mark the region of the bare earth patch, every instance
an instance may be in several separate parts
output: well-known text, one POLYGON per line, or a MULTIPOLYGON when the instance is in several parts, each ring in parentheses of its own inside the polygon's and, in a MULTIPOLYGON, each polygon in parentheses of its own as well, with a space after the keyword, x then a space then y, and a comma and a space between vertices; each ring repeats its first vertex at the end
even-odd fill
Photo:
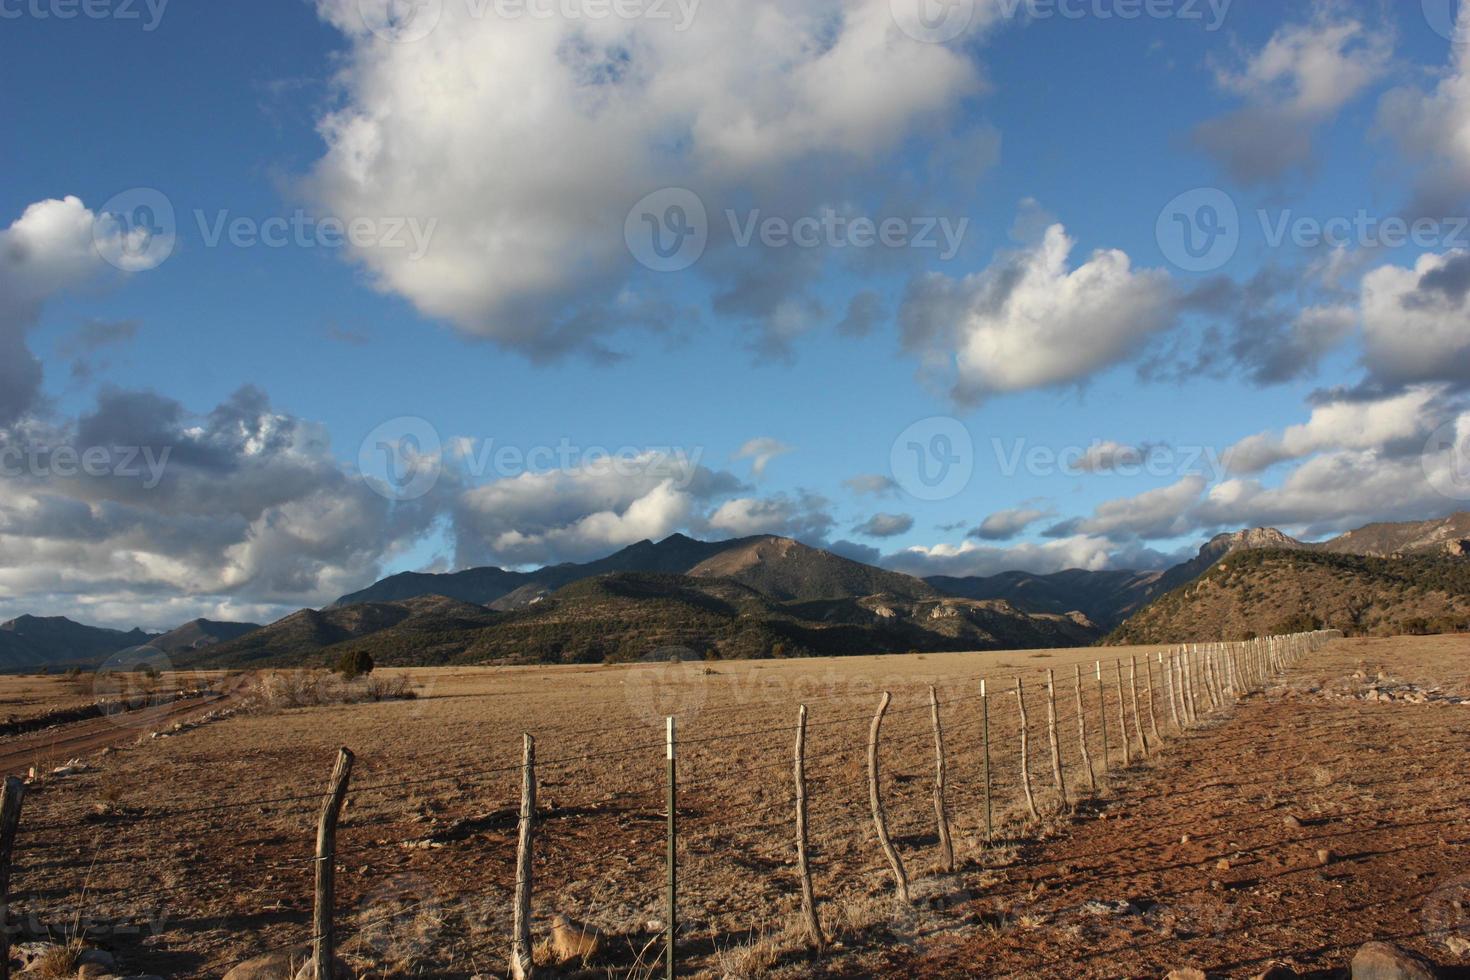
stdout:
MULTIPOLYGON (((1465 639, 1341 641, 1317 653, 1280 689, 1251 699, 1169 746, 1070 817, 1047 816, 1040 839, 1022 826, 1016 706, 1012 677, 1026 675, 1036 793, 1044 813, 1055 813, 1040 671, 1057 670, 1064 761, 1071 787, 1083 786, 1072 665, 1146 650, 1063 651, 774 662, 412 671, 419 699, 239 715, 166 739, 128 739, 124 748, 84 759, 89 770, 42 784, 26 803, 15 873, 16 908, 28 933, 63 935, 79 920, 132 971, 175 977, 217 977, 237 961, 309 939, 314 815, 338 746, 349 745, 359 758, 338 847, 341 952, 366 976, 503 976, 507 962, 521 731, 538 736, 540 814, 535 909, 538 940, 559 912, 603 934, 592 977, 632 973, 664 917, 662 716, 676 712, 681 724, 681 961, 691 976, 1155 976, 1183 964, 1248 978, 1276 958, 1316 970, 1345 964, 1357 942, 1385 937, 1454 964, 1443 939, 1470 933, 1461 885, 1470 884, 1470 829, 1463 769, 1470 723, 1465 639), (819 961, 799 949, 790 772, 796 704, 809 703, 812 860, 823 923, 838 945, 819 961), (914 881, 915 907, 896 909, 868 812, 865 760, 868 722, 882 689, 896 695, 883 735, 884 793, 895 841, 914 881), (938 874, 927 684, 943 697, 949 762, 949 803, 960 870, 938 874), (985 845, 978 687, 981 674, 990 682, 997 843, 985 845), (1368 690, 1400 683, 1446 695, 1423 702, 1367 700, 1368 690)), ((1116 691, 1107 689, 1113 768, 1121 767, 1116 691)), ((1083 689, 1091 713, 1098 693, 1089 678, 1083 689)))

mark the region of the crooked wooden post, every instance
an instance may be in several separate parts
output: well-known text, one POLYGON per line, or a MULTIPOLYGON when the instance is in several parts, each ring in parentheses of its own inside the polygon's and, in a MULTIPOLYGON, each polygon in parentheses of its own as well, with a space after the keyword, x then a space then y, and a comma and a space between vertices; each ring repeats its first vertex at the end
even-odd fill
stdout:
POLYGON ((1076 702, 1078 714, 1078 730, 1082 761, 1087 772, 1090 790, 1094 795, 1097 791, 1097 782, 1096 775, 1090 755, 1087 737, 1084 699, 1082 690, 1083 682, 1079 664, 1074 664, 1075 680, 1076 702))
POLYGON ((1059 735, 1058 716, 1054 675, 1054 670, 1048 669, 1047 674, 1048 706, 1048 735, 1051 752, 1055 786, 1058 793, 1061 811, 1065 812, 1069 806, 1065 785, 1059 735))
POLYGON ((871 726, 868 753, 871 809, 880 846, 889 864, 895 879, 896 891, 899 899, 907 904, 910 900, 908 878, 901 859, 890 838, 880 790, 879 745, 882 721, 891 702, 891 693, 884 692, 871 726))
POLYGON ((802 912, 811 944, 819 953, 825 949, 826 943, 817 912, 808 854, 807 799, 807 785, 805 769, 805 749, 808 711, 807 705, 800 705, 795 750, 796 827, 798 868, 802 892, 802 912))
POLYGON ((984 794, 986 839, 988 844, 993 841, 993 825, 992 782, 989 707, 987 686, 985 678, 980 680, 982 723, 984 794))
POLYGON ((535 756, 535 739, 529 734, 523 734, 522 790, 519 822, 511 958, 511 970, 514 980, 530 980, 534 975, 534 962, 531 938, 531 922, 533 883, 533 846, 536 797, 535 756))
POLYGON ((1029 727, 1022 679, 1018 675, 1016 690, 1019 705, 1021 736, 1020 741, 1020 764, 1023 789, 1029 815, 1033 821, 1039 821, 1040 817, 1033 794, 1029 765, 1029 727))
POLYGON ((1121 659, 1115 659, 1116 687, 1118 698, 1118 719, 1120 736, 1122 743, 1125 766, 1131 766, 1133 761, 1129 734, 1127 728, 1127 711, 1123 685, 1123 675, 1121 667, 1121 659))
POLYGON ((1129 676, 1130 696, 1135 729, 1139 737, 1143 758, 1147 759, 1150 755, 1150 748, 1140 714, 1137 680, 1137 656, 1130 656, 1130 669, 1129 676))
POLYGON ((1097 660, 1095 664, 1096 681, 1099 697, 1100 715, 1101 721, 1100 725, 1102 737, 1102 770, 1104 774, 1110 772, 1110 754, 1109 750, 1105 687, 1102 675, 1101 661, 1097 660))
POLYGON ((1153 661, 1145 654, 1144 663, 1146 678, 1146 698, 1150 727, 1156 746, 1162 746, 1162 739, 1159 731, 1156 708, 1153 661))
POLYGON ((341 748, 332 775, 328 794, 319 817, 315 866, 315 902, 313 922, 313 974, 316 980, 335 980, 335 946, 334 923, 336 845, 337 825, 346 796, 355 757, 349 749, 341 748))
POLYGON ((936 774, 933 794, 937 825, 941 868, 948 873, 955 871, 955 857, 951 836, 945 795, 946 785, 946 756, 937 690, 932 685, 929 690, 935 743, 936 763, 936 774))

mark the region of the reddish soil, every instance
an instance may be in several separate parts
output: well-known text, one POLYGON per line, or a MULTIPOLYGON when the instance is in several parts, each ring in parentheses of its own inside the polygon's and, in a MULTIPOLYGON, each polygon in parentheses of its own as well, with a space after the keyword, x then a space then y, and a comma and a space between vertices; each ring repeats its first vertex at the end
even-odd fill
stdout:
POLYGON ((1470 704, 1363 701, 1350 696, 1358 672, 1465 694, 1470 640, 1339 642, 1294 675, 1290 687, 1245 701, 1231 717, 1175 743, 1164 758, 1051 840, 1028 844, 998 886, 951 910, 970 921, 966 927, 836 969, 847 976, 1124 978, 1161 975, 1187 965, 1221 977, 1254 977, 1274 962, 1287 963, 1308 977, 1341 977, 1357 946, 1374 939, 1390 941, 1447 965, 1446 977, 1470 977, 1469 959, 1451 954, 1444 940, 1470 937, 1470 785, 1464 777, 1470 738, 1470 704), (1331 850, 1329 864, 1319 864, 1318 850, 1331 850))
POLYGON ((103 749, 129 744, 152 732, 167 729, 218 709, 222 696, 207 696, 147 707, 131 712, 100 717, 58 726, 33 733, 0 740, 0 775, 24 775, 33 766, 42 770, 103 749))

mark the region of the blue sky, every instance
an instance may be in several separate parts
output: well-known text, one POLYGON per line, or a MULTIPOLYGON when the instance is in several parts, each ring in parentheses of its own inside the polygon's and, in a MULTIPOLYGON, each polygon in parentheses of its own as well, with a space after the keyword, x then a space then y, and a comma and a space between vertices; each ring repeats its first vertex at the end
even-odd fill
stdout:
POLYGON ((62 19, 63 0, 0 3, 0 84, 25 95, 1 103, 0 343, 14 368, 0 411, 10 461, 48 446, 106 447, 113 472, 75 476, 47 463, 7 470, 0 485, 0 614, 32 612, 159 627, 199 614, 258 618, 327 601, 395 569, 586 560, 648 535, 780 532, 920 574, 1162 565, 1218 530, 1268 522, 1307 535, 1458 510, 1470 328, 1461 286, 1470 154, 1452 135, 1470 127, 1470 95, 1446 3, 1157 3, 1169 16, 1121 19, 1131 0, 1054 4, 955 0, 967 28, 940 43, 911 36, 913 0, 696 3, 685 31, 644 3, 641 18, 594 18, 579 5, 544 2, 547 18, 476 16, 477 0, 443 0, 406 27, 377 0, 97 6, 103 16, 62 19), (732 240, 735 217, 897 219, 910 239, 940 221, 965 230, 952 257, 930 247, 842 248, 824 232, 813 249, 732 240), (669 188, 688 188, 705 208, 708 247, 686 270, 643 268, 624 221, 644 194, 662 218, 669 188), (108 265, 108 201, 135 205, 142 187, 168 201, 176 241, 162 263, 108 265), (916 421, 922 448, 950 423, 969 433, 971 477, 933 500, 894 457, 894 444, 916 421), (1190 222, 1221 195, 1235 208, 1233 257, 1202 272, 1181 268, 1165 205, 1190 192, 1179 208, 1190 222), (634 448, 642 462, 610 468, 575 457, 554 471, 482 473, 471 462, 486 439, 496 446, 634 448), (1266 234, 1281 219, 1355 219, 1429 219, 1426 240, 1390 248, 1356 228, 1335 248, 1266 234), (400 461, 439 476, 409 500, 359 450, 374 431, 400 461), (173 448, 162 477, 115 472, 127 447, 173 448), (1004 466, 1001 449, 1089 455, 1087 467, 1004 466), (249 237, 295 215, 314 217, 303 240, 270 248, 249 237), (358 246, 323 247, 321 216, 367 222, 358 246), (703 469, 667 484, 657 464, 672 447, 703 469), (411 220, 428 233, 422 256, 397 246, 395 228, 411 220), (418 426, 425 419, 438 445, 393 440, 418 426), (239 218, 241 241, 211 240, 211 228, 239 218), (862 329, 840 328, 857 297, 862 329))

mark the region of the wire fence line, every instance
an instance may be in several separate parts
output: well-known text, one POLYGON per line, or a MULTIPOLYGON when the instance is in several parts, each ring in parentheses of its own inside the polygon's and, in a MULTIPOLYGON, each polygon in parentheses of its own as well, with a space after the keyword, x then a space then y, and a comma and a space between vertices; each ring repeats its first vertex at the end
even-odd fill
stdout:
MULTIPOLYGON (((927 859, 955 868, 953 839, 960 846, 959 879, 984 871, 993 848, 1014 844, 1039 820, 1051 820, 1110 788, 1110 776, 1154 756, 1168 743, 1260 690, 1339 633, 1322 632, 1225 644, 1202 644, 1045 670, 1023 667, 1000 679, 995 671, 894 688, 908 700, 874 715, 855 710, 873 691, 844 692, 825 698, 827 717, 804 718, 812 698, 790 703, 791 724, 741 725, 737 716, 721 728, 679 733, 672 713, 661 741, 639 735, 653 726, 602 726, 583 733, 625 736, 635 744, 536 758, 530 736, 521 763, 425 772, 351 783, 352 753, 343 750, 331 788, 194 807, 146 809, 20 824, 19 861, 0 853, 7 878, 13 865, 17 880, 1 898, 19 920, 60 890, 55 872, 82 832, 114 838, 136 827, 189 818, 248 819, 248 810, 296 819, 320 807, 316 853, 276 859, 268 868, 302 875, 292 916, 309 920, 307 898, 324 926, 249 952, 259 954, 309 947, 324 979, 332 951, 382 953, 381 928, 410 929, 449 904, 476 908, 479 956, 490 951, 517 976, 532 973, 529 916, 513 925, 511 911, 523 904, 579 914, 606 954, 616 938, 632 950, 657 945, 659 965, 678 962, 681 946, 697 957, 733 938, 735 921, 776 930, 790 927, 802 885, 815 896, 806 942, 820 950, 822 922, 842 895, 871 893, 876 876, 892 876, 895 894, 907 894, 907 864, 922 870, 927 859), (512 866, 515 872, 474 877, 449 898, 425 880, 369 897, 345 930, 336 923, 335 877, 345 873, 355 893, 371 892, 371 881, 352 881, 353 849, 438 849, 477 837, 493 838, 497 867, 512 866), (415 789, 452 782, 461 794, 498 788, 503 806, 482 817, 425 834, 394 814, 373 811, 415 789), (633 764, 636 789, 601 807, 536 806, 535 789, 557 775, 582 775, 611 764, 633 764), (814 839, 812 867, 792 873, 798 801, 808 806, 814 839), (620 855, 600 834, 614 826, 634 834, 636 853, 620 855), (591 843, 599 853, 599 874, 589 875, 578 846, 591 843), (627 896, 613 907, 591 894, 593 882, 627 896), (890 838, 895 856, 886 859, 874 842, 890 838), (523 785, 520 801, 509 791, 513 776, 523 785), (395 831, 369 843, 364 832, 395 831), (304 893, 307 876, 316 878, 312 896, 304 893), (804 755, 799 778, 792 748, 804 755)), ((232 888, 231 874, 217 880, 148 888, 150 899, 232 888)))

